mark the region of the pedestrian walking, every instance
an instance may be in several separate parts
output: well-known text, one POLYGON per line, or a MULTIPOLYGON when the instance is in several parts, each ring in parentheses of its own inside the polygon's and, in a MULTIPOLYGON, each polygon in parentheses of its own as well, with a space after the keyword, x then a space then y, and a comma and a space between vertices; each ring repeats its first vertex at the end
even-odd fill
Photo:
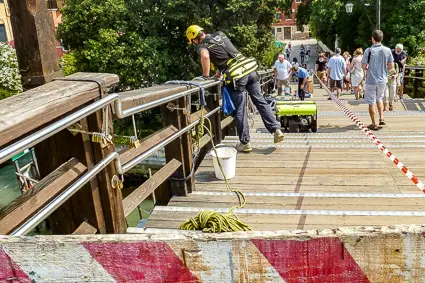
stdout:
POLYGON ((392 68, 388 73, 388 81, 387 83, 383 101, 383 109, 384 113, 388 108, 389 111, 393 111, 393 104, 395 100, 397 85, 397 81, 399 74, 398 64, 394 63, 392 68))
POLYGON ((399 44, 396 45, 395 49, 392 50, 392 54, 394 61, 398 66, 399 72, 398 77, 396 82, 397 86, 397 95, 398 93, 400 99, 402 99, 404 90, 403 87, 404 75, 405 71, 405 67, 407 59, 407 55, 406 54, 403 50, 403 45, 399 43, 399 44))
MULTIPOLYGON (((346 63, 344 59, 341 55, 341 49, 337 48, 335 52, 336 54, 329 59, 328 65, 328 69, 327 74, 330 79, 330 87, 332 92, 336 90, 336 94, 337 98, 339 98, 342 91, 342 86, 344 78, 346 74, 346 63)), ((330 96, 328 99, 331 100, 330 96)))
POLYGON ((351 84, 354 89, 355 100, 356 99, 357 100, 361 97, 360 92, 361 90, 364 77, 364 73, 362 68, 363 48, 359 48, 354 52, 354 56, 350 66, 351 80, 351 84))
POLYGON ((195 44, 201 61, 203 76, 205 79, 209 79, 211 63, 216 67, 224 78, 226 87, 230 95, 236 109, 234 118, 240 142, 236 147, 237 151, 248 152, 253 151, 250 142, 249 125, 246 110, 247 97, 246 92, 247 92, 260 114, 264 124, 268 131, 274 134, 274 143, 283 142, 284 136, 280 129, 280 123, 276 118, 270 106, 263 97, 258 75, 256 71, 258 66, 255 58, 248 58, 242 55, 235 47, 230 40, 224 33, 220 31, 210 34, 205 33, 202 27, 195 25, 191 25, 186 32, 186 36, 190 44, 195 44))
POLYGON ((362 65, 363 69, 366 73, 365 94, 364 100, 369 106, 369 112, 372 124, 367 127, 371 130, 378 130, 379 128, 376 123, 375 118, 376 115, 375 110, 375 104, 377 105, 379 116, 379 125, 381 126, 385 125, 383 107, 383 100, 388 80, 388 71, 392 69, 394 60, 390 49, 382 45, 383 36, 383 32, 379 30, 375 30, 372 34, 372 46, 366 50, 362 60, 362 65))
POLYGON ((345 90, 348 92, 350 90, 351 86, 351 72, 350 74, 351 55, 347 51, 343 53, 343 57, 345 61, 346 65, 346 70, 344 78, 344 82, 345 90))
POLYGON ((278 57, 274 65, 274 74, 275 84, 277 85, 278 91, 278 95, 279 97, 282 93, 282 86, 287 87, 289 87, 290 81, 289 83, 289 79, 291 72, 292 65, 286 60, 285 61, 285 57, 283 54, 279 54, 278 57))
MULTIPOLYGON (((317 72, 318 77, 323 83, 327 83, 327 63, 328 63, 325 57, 325 55, 326 54, 322 53, 318 55, 320 56, 319 57, 316 61, 315 68, 316 74, 317 72)), ((322 84, 320 84, 320 88, 323 88, 322 84)))

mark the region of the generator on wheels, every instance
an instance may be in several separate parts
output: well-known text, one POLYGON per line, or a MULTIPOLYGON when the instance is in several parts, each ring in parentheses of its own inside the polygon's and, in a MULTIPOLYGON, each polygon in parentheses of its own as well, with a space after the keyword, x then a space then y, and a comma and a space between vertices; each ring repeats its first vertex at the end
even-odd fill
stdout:
POLYGON ((309 131, 310 128, 312 132, 317 132, 318 127, 317 116, 317 107, 315 101, 294 101, 276 100, 276 116, 277 120, 281 122, 281 126, 287 131, 292 132, 302 132, 309 131))

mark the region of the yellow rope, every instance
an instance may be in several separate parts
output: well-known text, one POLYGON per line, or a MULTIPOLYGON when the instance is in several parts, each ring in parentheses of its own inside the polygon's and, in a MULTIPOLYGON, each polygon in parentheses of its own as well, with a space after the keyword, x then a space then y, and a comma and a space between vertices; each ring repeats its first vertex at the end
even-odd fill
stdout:
POLYGON ((235 193, 239 201, 239 205, 231 207, 225 215, 218 212, 209 210, 203 210, 194 217, 192 217, 187 221, 181 224, 179 228, 181 230, 201 230, 205 232, 215 233, 226 232, 248 231, 252 229, 237 218, 237 216, 233 213, 236 208, 243 208, 247 203, 244 195, 241 191, 232 189, 228 180, 225 174, 216 149, 213 139, 211 122, 208 118, 204 117, 204 108, 202 105, 201 110, 201 116, 196 138, 198 146, 199 148, 199 139, 204 135, 204 128, 210 137, 212 148, 215 153, 216 159, 225 181, 226 187, 230 192, 235 193), (209 127, 205 127, 204 120, 208 121, 209 127))

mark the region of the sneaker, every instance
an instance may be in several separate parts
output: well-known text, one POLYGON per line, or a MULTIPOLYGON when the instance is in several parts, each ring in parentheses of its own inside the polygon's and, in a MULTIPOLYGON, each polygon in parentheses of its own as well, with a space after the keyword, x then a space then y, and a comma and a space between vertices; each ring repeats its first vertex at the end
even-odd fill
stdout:
POLYGON ((252 147, 250 143, 251 142, 246 143, 248 144, 238 143, 236 146, 237 151, 242 152, 250 152, 252 151, 252 147))
POLYGON ((278 143, 283 141, 284 139, 284 135, 280 129, 277 129, 274 134, 274 143, 278 143))

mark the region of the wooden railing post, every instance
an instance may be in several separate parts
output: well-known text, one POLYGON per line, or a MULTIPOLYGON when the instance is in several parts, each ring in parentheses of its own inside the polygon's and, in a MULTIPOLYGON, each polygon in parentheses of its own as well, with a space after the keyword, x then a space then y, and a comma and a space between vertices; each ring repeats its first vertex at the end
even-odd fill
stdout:
MULTIPOLYGON (((172 195, 184 196, 191 192, 195 188, 194 176, 191 176, 187 181, 175 179, 182 179, 188 177, 191 172, 193 165, 193 159, 192 138, 190 132, 185 134, 184 134, 179 138, 175 140, 165 147, 166 162, 170 162, 173 158, 182 163, 182 165, 175 173, 173 177, 170 181, 171 191, 172 195)), ((173 125, 179 130, 190 124, 190 114, 189 101, 188 97, 184 97, 177 100, 173 103, 178 109, 168 109, 166 105, 161 106, 161 110, 165 124, 167 125, 173 125), (183 109, 188 109, 185 111, 181 110, 183 109)))
MULTIPOLYGON (((216 145, 217 144, 221 143, 222 139, 223 139, 221 127, 221 111, 219 111, 210 118, 212 130, 213 136, 214 134, 213 141, 216 145)), ((206 98, 207 105, 210 110, 212 110, 220 106, 221 89, 221 85, 217 85, 217 86, 210 89, 210 95, 206 98)), ((208 123, 204 125, 208 126, 208 123)))
MULTIPOLYGON (((53 213, 49 218, 53 234, 70 234, 74 232, 83 221, 86 221, 101 233, 126 233, 126 226, 122 204, 121 191, 112 188, 111 183, 112 176, 117 174, 113 164, 111 164, 101 172, 53 213)), ((115 146, 111 144, 103 148, 97 143, 92 143, 90 135, 78 133, 73 134, 69 130, 65 129, 35 146, 35 151, 40 168, 41 178, 45 177, 71 158, 75 157, 89 169, 110 153, 115 151, 115 146)), ((108 107, 109 115, 102 115, 102 109, 79 121, 82 130, 90 132, 103 132, 107 123, 109 133, 113 135, 112 115, 110 107, 108 107)), ((85 82, 64 82, 61 84, 68 85, 72 90, 72 84, 76 85, 87 84, 96 85, 95 83, 85 82)), ((94 74, 79 74, 75 79, 84 77, 88 79, 95 76, 94 74)), ((105 82, 105 86, 110 87, 111 83, 105 82)), ((100 89, 95 89, 98 98, 100 89)), ((73 109, 70 104, 68 111, 73 109)), ((98 77, 99 80, 102 76, 98 77)))

